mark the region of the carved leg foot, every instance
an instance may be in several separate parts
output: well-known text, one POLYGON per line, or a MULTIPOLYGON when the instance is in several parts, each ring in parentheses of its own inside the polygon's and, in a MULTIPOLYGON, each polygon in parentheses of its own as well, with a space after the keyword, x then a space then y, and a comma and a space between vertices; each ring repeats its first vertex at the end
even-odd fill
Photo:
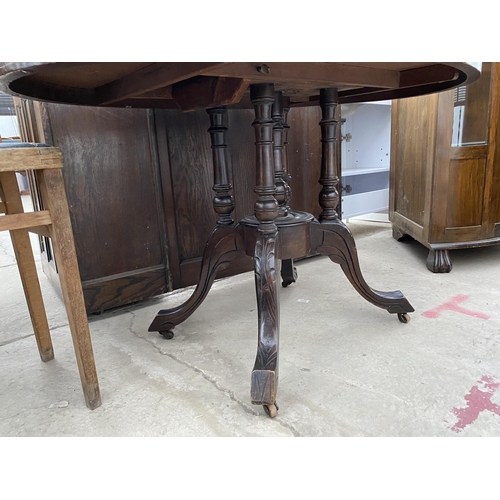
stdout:
POLYGON ((426 262, 427 267, 431 272, 436 273, 449 273, 452 269, 452 264, 448 250, 438 250, 430 249, 428 255, 426 262))
POLYGON ((258 313, 258 346, 256 359, 251 378, 251 403, 263 405, 272 411, 275 404, 278 379, 278 349, 279 327, 279 292, 276 267, 279 262, 275 257, 276 233, 272 234, 260 234, 257 240, 255 250, 255 277, 258 313))
POLYGON ((217 271, 226 268, 244 249, 241 236, 240 226, 220 226, 215 228, 210 237, 206 245, 203 257, 199 282, 192 296, 183 304, 174 308, 160 311, 151 324, 148 331, 158 331, 163 336, 168 339, 173 337, 173 328, 184 321, 198 308, 205 298, 209 291, 216 277, 217 271))
POLYGON ((282 260, 281 270, 282 286, 286 288, 289 285, 296 282, 297 278, 297 271, 293 263, 293 259, 282 260))
POLYGON ((386 310, 390 313, 397 313, 401 321, 402 315, 406 313, 415 311, 414 309, 400 291, 386 292, 380 292, 369 287, 362 275, 360 268, 354 239, 348 228, 339 220, 323 223, 325 224, 311 223, 311 239, 317 252, 328 257, 334 262, 340 264, 344 273, 359 294, 369 302, 376 306, 386 310))

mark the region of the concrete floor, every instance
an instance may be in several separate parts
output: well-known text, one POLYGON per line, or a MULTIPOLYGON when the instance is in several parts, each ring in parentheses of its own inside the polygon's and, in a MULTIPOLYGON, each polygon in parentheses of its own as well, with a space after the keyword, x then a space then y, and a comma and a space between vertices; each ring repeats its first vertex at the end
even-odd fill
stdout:
POLYGON ((351 220, 348 224, 356 238, 361 267, 370 286, 385 291, 400 289, 416 309, 407 325, 365 301, 355 292, 337 265, 322 256, 297 263, 299 281, 281 292, 280 376, 278 392, 279 415, 274 420, 267 417, 261 407, 250 404, 250 375, 255 358, 257 316, 252 272, 216 282, 202 306, 176 330, 172 341, 146 331, 157 310, 182 303, 193 292, 191 288, 89 318, 103 405, 92 412, 85 406, 63 303, 41 271, 40 278, 53 337, 55 360, 44 364, 39 357, 8 234, 0 233, 0 436, 335 436, 500 436, 500 248, 492 247, 452 252, 454 268, 450 274, 433 274, 425 268, 426 249, 417 243, 395 242, 388 223, 351 220))

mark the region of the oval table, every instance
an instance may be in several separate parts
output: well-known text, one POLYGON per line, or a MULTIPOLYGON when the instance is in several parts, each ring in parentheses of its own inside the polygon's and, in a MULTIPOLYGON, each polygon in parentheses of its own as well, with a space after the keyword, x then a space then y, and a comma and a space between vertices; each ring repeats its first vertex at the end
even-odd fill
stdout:
POLYGON ((339 160, 336 144, 338 120, 335 108, 340 104, 404 98, 442 91, 471 83, 479 78, 481 72, 472 63, 361 63, 253 63, 249 62, 231 63, 184 62, 170 63, 57 63, 0 63, 0 91, 24 98, 60 103, 93 106, 179 109, 186 112, 199 109, 207 109, 213 155, 214 189, 213 207, 219 219, 205 247, 199 282, 191 297, 179 307, 159 311, 148 329, 162 334, 166 338, 173 338, 173 328, 190 316, 204 300, 219 270, 243 252, 254 259, 255 277, 258 311, 258 343, 256 359, 251 378, 251 402, 262 406, 270 417, 276 416, 278 409, 276 398, 278 378, 279 302, 279 272, 284 287, 298 279, 292 261, 314 252, 327 256, 340 266, 351 283, 361 296, 374 305, 397 315, 401 322, 406 323, 413 308, 400 291, 382 292, 371 289, 361 274, 354 239, 335 211, 339 203, 337 168, 339 160), (292 210, 287 160, 288 109, 297 106, 320 106, 322 115, 320 123, 322 148, 319 203, 322 210, 317 219, 308 213, 292 210), (253 108, 255 112, 256 180, 254 213, 236 222, 232 218, 234 203, 227 165, 225 116, 227 108, 253 108))

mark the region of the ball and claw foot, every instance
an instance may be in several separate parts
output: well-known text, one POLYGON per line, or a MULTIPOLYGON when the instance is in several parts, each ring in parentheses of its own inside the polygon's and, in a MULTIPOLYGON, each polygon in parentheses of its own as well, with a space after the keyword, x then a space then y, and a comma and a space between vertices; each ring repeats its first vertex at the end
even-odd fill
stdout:
POLYGON ((174 337, 174 333, 171 331, 165 330, 167 331, 161 331, 158 333, 166 339, 172 339, 174 337))
POLYGON ((274 404, 268 405, 263 405, 264 410, 266 413, 270 418, 274 418, 277 416, 279 408, 275 401, 275 403, 274 404))
POLYGON ((399 321, 403 323, 407 323, 409 322, 411 318, 410 318, 409 314, 405 313, 398 313, 398 317, 399 321))

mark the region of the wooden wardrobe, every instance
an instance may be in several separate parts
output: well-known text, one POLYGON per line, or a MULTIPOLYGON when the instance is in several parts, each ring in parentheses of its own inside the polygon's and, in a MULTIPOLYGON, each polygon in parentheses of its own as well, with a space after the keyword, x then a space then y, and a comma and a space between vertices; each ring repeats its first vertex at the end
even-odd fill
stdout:
POLYGON ((442 93, 392 101, 390 189, 389 217, 392 224, 394 237, 399 240, 406 236, 410 236, 430 249, 426 263, 429 270, 436 273, 450 272, 452 268, 450 250, 498 244, 500 240, 500 63, 482 63, 482 76, 475 83, 442 93))

